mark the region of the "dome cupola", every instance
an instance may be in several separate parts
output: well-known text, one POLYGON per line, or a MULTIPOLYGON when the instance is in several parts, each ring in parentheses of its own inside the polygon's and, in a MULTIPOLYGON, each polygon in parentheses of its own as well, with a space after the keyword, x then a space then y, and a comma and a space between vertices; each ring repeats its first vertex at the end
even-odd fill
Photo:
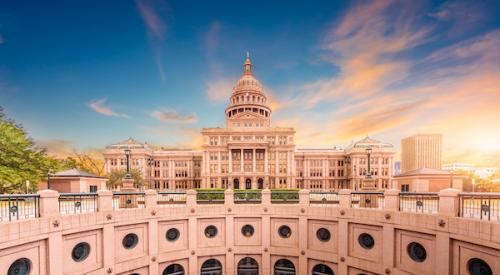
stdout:
POLYGON ((262 85, 259 80, 257 80, 253 74, 253 65, 250 59, 248 51, 243 67, 243 74, 236 83, 233 89, 228 108, 226 110, 227 127, 269 127, 271 110, 267 104, 267 97, 264 92, 262 85))

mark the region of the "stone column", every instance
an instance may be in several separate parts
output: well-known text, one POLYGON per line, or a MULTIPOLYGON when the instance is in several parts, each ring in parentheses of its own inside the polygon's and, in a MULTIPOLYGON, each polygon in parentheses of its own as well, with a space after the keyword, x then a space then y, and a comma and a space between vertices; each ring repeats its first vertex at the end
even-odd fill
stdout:
POLYGON ((256 173, 256 149, 254 149, 256 148, 252 149, 252 169, 253 173, 256 173))
POLYGON ((338 191, 339 202, 339 206, 342 208, 351 208, 351 190, 349 189, 342 189, 338 191))
POLYGON ((186 206, 189 207, 195 207, 197 204, 197 192, 195 190, 191 189, 186 191, 186 206))
POLYGON ((112 191, 108 190, 98 190, 97 193, 98 197, 97 198, 97 208, 98 212, 112 211, 113 209, 113 196, 112 191))
POLYGON ((56 217, 60 215, 59 208, 59 194, 58 192, 53 190, 46 189, 44 190, 38 191, 39 197, 40 195, 39 206, 39 211, 40 217, 44 218, 47 217, 56 217))
POLYGON ((448 188, 449 189, 444 189, 439 191, 439 214, 442 215, 450 216, 454 217, 458 216, 459 204, 459 195, 460 191, 458 189, 448 188))
POLYGON ((224 193, 225 195, 225 200, 224 202, 226 207, 228 208, 232 208, 234 205, 234 191, 231 189, 226 189, 224 193))
POLYGON ((310 200, 309 196, 310 192, 308 189, 301 189, 299 192, 299 205, 304 206, 309 206, 310 200))
POLYGON ((399 203, 400 205, 399 195, 400 191, 396 189, 386 189, 384 193, 384 209, 394 211, 399 211, 399 203))
MULTIPOLYGON (((242 149, 240 149, 240 172, 243 173, 244 171, 244 150, 242 149)), ((240 183, 241 185, 241 182, 240 183)))
POLYGON ((232 172, 232 151, 233 150, 229 149, 229 154, 228 158, 229 158, 228 164, 229 162, 229 166, 228 170, 229 174, 232 174, 233 170, 232 172))
POLYGON ((157 206, 158 196, 158 192, 157 194, 156 190, 150 189, 146 190, 145 191, 145 208, 156 208, 157 206))

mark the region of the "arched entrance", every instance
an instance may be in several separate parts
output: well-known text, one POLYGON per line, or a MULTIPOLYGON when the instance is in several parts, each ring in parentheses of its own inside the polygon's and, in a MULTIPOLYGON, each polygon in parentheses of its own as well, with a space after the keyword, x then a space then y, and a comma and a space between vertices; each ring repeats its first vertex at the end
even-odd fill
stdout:
POLYGON ((312 273, 312 275, 334 275, 334 273, 331 268, 326 265, 322 264, 317 264, 319 265, 314 266, 312 273))
POLYGON ((233 189, 238 189, 240 188, 239 183, 239 179, 237 178, 236 177, 233 181, 233 189))
POLYGON ((245 189, 250 189, 252 188, 251 184, 252 185, 251 179, 249 178, 248 177, 245 181, 245 189))
POLYGON ((256 187, 259 189, 263 189, 264 181, 262 178, 259 178, 257 182, 258 186, 256 187))
POLYGON ((203 275, 222 275, 222 265, 218 260, 214 259, 208 259, 210 260, 206 260, 201 267, 200 274, 203 275))
POLYGON ((274 275, 295 275, 295 268, 294 264, 290 261, 286 259, 281 259, 277 261, 274 266, 274 275))
POLYGON ((184 270, 182 266, 178 264, 172 264, 168 266, 164 269, 162 275, 185 275, 184 270))
POLYGON ((237 275, 258 275, 259 271, 258 264, 256 260, 250 257, 245 257, 238 262, 237 271, 237 275))

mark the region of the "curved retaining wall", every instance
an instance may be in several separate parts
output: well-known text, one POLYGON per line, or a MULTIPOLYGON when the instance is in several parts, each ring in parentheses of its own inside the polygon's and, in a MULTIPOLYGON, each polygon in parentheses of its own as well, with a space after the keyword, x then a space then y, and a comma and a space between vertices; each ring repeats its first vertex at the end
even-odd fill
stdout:
POLYGON ((40 192, 40 218, 0 223, 0 267, 5 271, 18 259, 29 259, 31 274, 161 274, 171 264, 180 264, 187 274, 200 274, 200 269, 205 261, 216 258, 222 266, 223 274, 236 274, 237 265, 244 257, 251 257, 257 262, 260 274, 273 274, 275 263, 281 259, 286 259, 293 263, 297 274, 311 274, 316 264, 323 264, 331 268, 335 274, 469 274, 468 270, 471 260, 478 259, 489 265, 493 274, 500 274, 500 223, 456 217, 457 204, 453 192, 440 194, 439 214, 423 214, 399 212, 390 197, 385 197, 385 209, 351 209, 348 192, 340 192, 340 205, 310 204, 308 191, 301 190, 299 202, 295 204, 271 204, 269 190, 262 191, 262 204, 234 204, 232 191, 227 190, 224 204, 197 204, 195 192, 188 190, 186 203, 159 207, 156 203, 156 193, 150 189, 146 191, 145 208, 113 210, 111 191, 99 191, 98 212, 63 216, 59 214, 57 192, 47 190, 40 192), (172 240, 167 240, 167 232, 173 228, 178 229, 178 236, 170 231, 172 240), (215 226, 217 233, 212 237, 206 237, 214 231, 206 230, 210 226, 215 226), (87 242, 88 246, 75 251, 75 245, 87 242), (253 230, 242 231, 243 226, 251 225, 253 230), (132 232, 138 239, 130 238, 132 232), (126 250, 124 243, 132 247, 126 250), (422 247, 426 250, 423 257, 422 247))

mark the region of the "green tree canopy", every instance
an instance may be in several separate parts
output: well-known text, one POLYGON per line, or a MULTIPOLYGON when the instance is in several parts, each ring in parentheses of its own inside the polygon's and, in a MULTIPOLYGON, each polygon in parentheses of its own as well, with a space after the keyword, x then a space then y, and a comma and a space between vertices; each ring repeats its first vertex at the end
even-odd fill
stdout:
POLYGON ((65 164, 48 157, 44 149, 37 147, 33 141, 27 135, 24 129, 6 116, 0 106, 0 193, 21 193, 26 191, 25 181, 30 180, 30 191, 34 191, 42 178, 45 177, 50 168, 56 171, 62 168, 65 164))

